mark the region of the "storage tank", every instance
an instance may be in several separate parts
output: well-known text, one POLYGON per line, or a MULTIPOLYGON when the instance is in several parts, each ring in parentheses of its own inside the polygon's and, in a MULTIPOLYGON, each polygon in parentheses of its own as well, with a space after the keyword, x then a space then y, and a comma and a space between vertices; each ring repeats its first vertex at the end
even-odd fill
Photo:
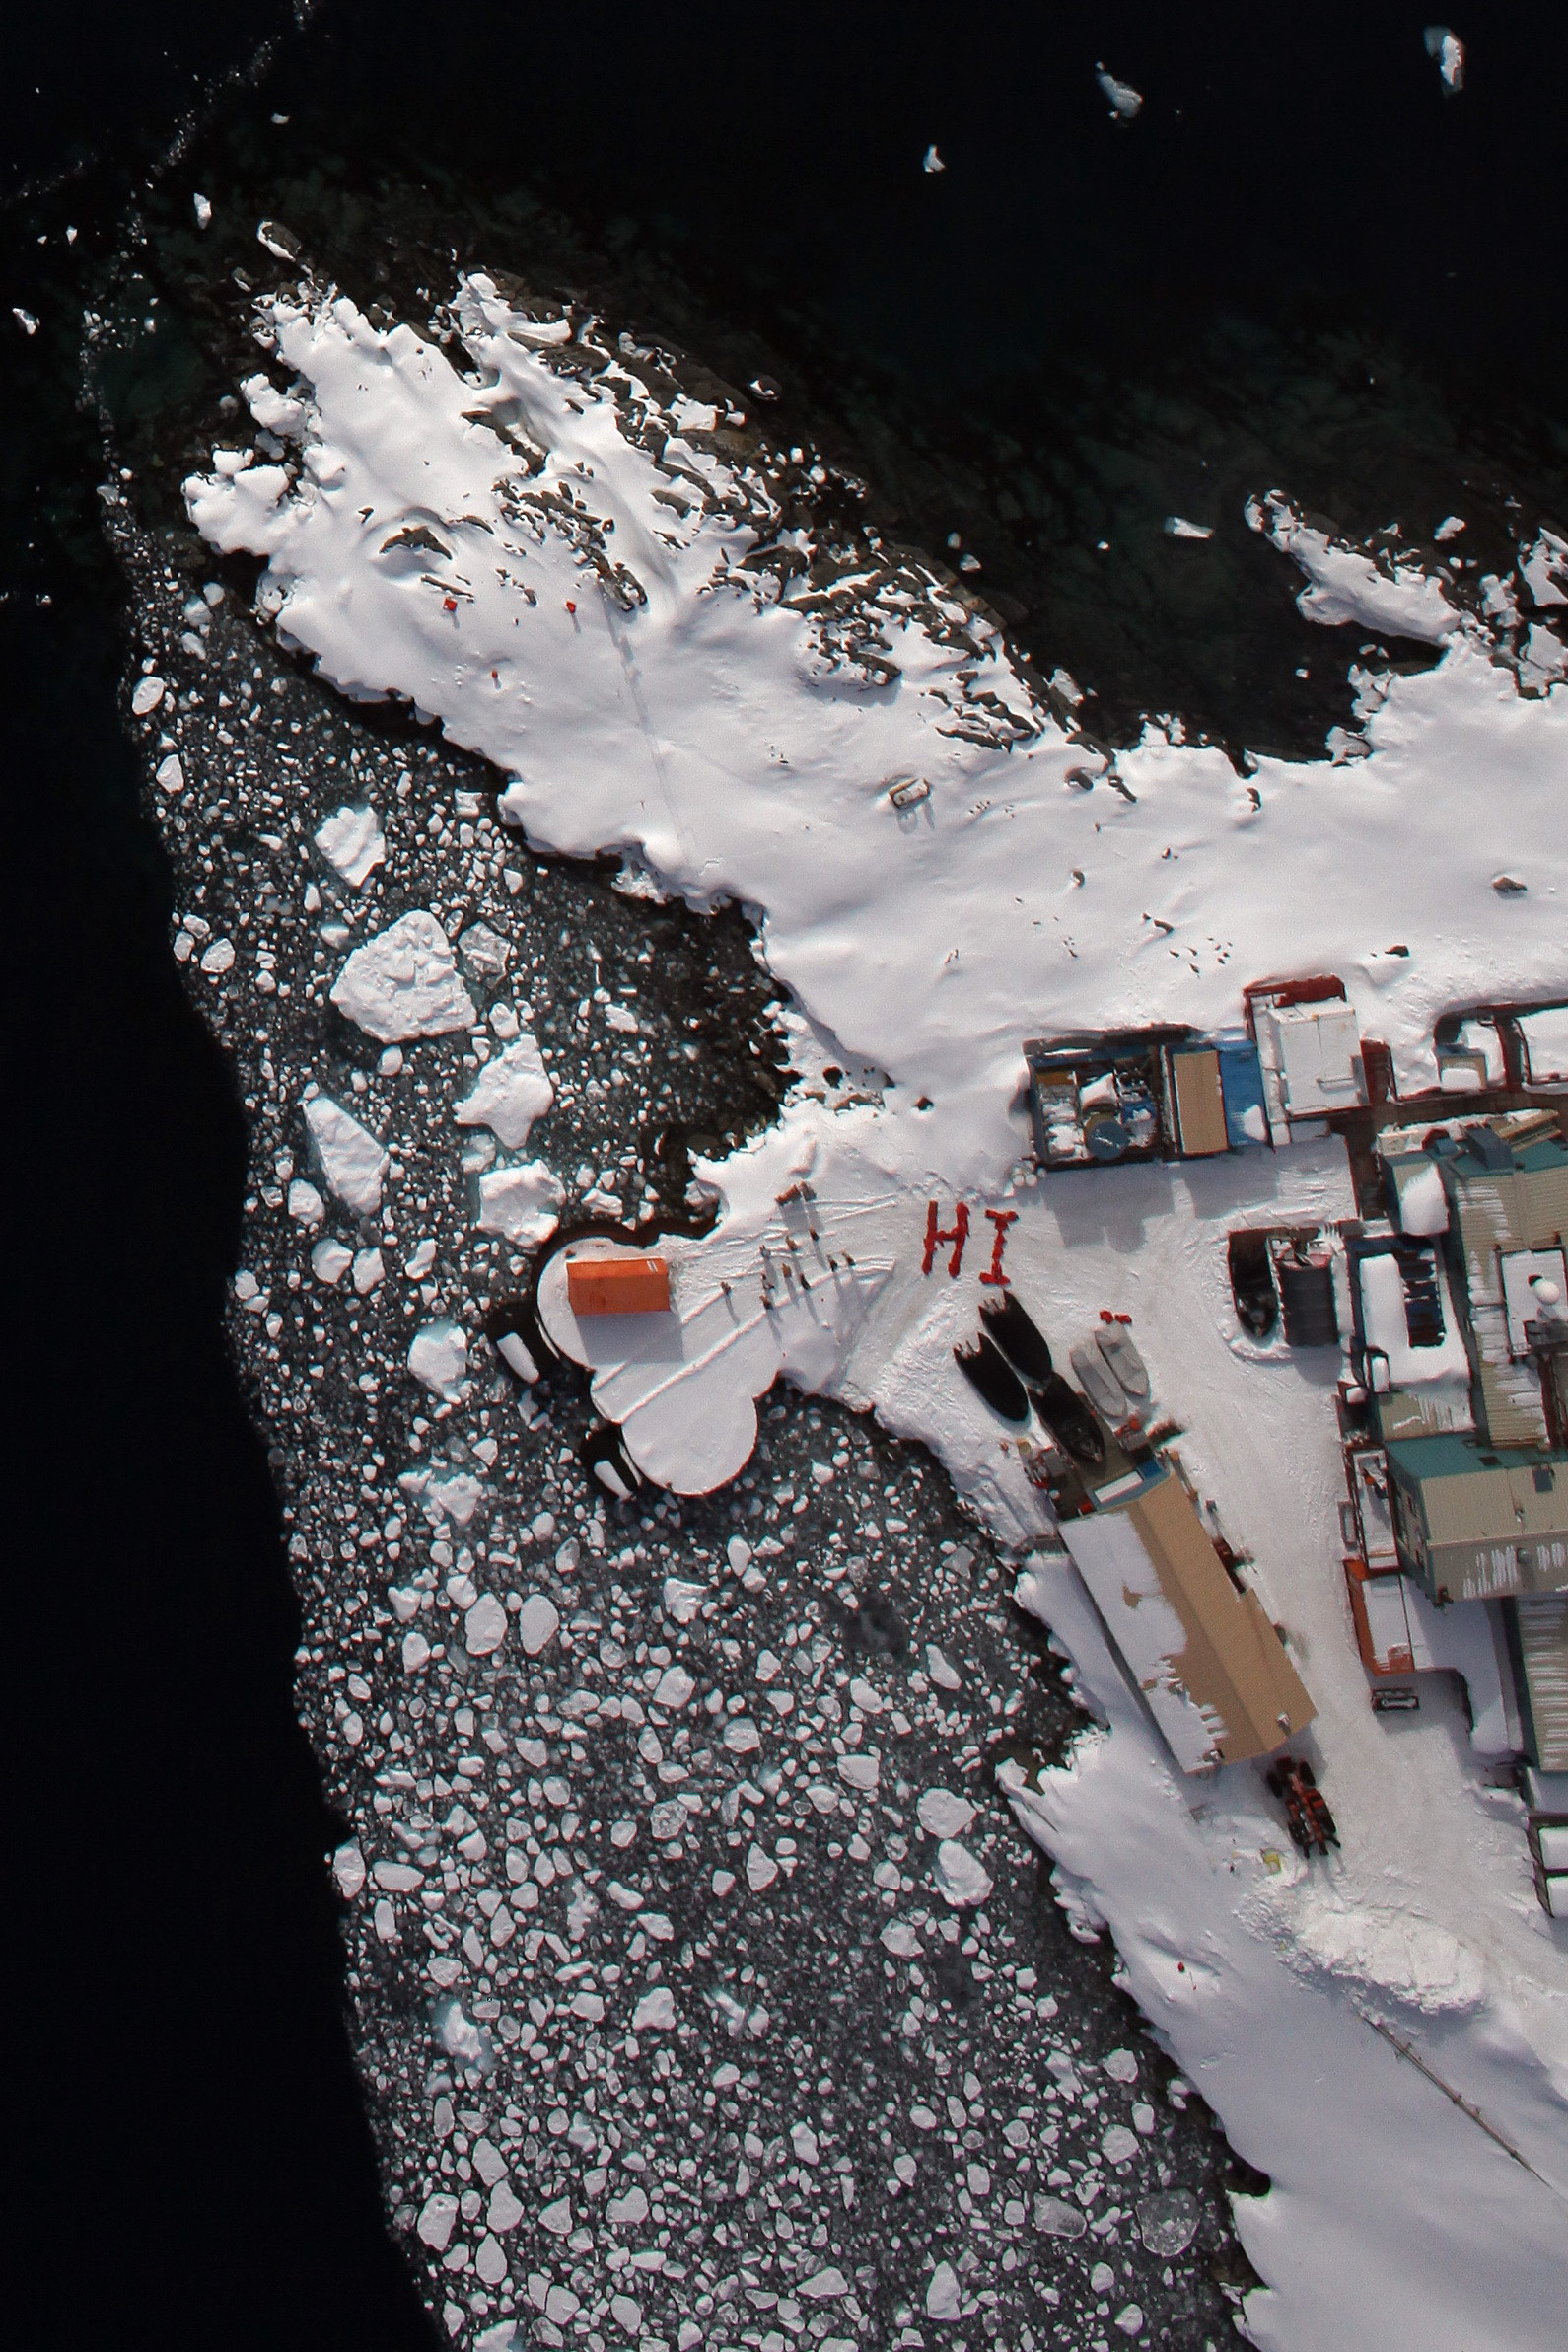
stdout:
POLYGON ((1276 1269, 1287 1343, 1301 1347, 1336 1345, 1339 1336, 1330 1260, 1327 1251, 1314 1250, 1305 1259, 1292 1253, 1280 1257, 1276 1269))

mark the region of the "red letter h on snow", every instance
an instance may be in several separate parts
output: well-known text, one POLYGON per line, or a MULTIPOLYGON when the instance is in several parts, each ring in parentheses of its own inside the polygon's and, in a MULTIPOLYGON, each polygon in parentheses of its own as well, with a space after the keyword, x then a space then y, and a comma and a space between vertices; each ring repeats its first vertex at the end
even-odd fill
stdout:
POLYGON ((929 1204, 922 1273, 929 1276, 932 1271, 937 1246, 943 1242, 953 1245, 948 1270, 951 1277, 959 1277, 969 1227, 969 1217, 966 1204, 961 1200, 956 1206, 954 1226, 940 1231, 938 1224, 939 1211, 935 1200, 929 1204))

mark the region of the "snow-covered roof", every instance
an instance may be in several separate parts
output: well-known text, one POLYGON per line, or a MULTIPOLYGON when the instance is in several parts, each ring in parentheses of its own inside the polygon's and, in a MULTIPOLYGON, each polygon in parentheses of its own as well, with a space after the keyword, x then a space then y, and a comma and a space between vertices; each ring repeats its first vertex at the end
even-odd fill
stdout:
POLYGON ((1062 1537, 1176 1757, 1185 1771, 1270 1752, 1314 1720, 1313 1704, 1255 1596, 1233 1584, 1179 1476, 1168 1470, 1106 1508, 1062 1523, 1062 1537))

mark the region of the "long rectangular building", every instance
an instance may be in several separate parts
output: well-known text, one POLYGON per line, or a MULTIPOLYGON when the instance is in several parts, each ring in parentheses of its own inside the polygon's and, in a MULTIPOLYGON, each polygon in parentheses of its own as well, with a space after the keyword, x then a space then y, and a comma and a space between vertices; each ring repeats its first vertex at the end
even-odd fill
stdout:
POLYGON ((1132 1491, 1060 1526, 1062 1538, 1176 1759, 1188 1772, 1272 1752, 1314 1720, 1314 1705, 1256 1596, 1233 1583, 1180 1477, 1164 1468, 1132 1491))

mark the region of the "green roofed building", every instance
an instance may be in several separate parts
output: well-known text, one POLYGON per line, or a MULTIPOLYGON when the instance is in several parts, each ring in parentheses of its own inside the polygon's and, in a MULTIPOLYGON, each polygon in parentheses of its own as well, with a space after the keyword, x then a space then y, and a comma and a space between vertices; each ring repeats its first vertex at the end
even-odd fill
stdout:
POLYGON ((1474 1435, 1448 1434, 1390 1442, 1387 1448, 1390 1510, 1399 1561, 1435 1602, 1486 1600, 1568 1591, 1568 1453, 1560 1449, 1497 1447, 1474 1435))

